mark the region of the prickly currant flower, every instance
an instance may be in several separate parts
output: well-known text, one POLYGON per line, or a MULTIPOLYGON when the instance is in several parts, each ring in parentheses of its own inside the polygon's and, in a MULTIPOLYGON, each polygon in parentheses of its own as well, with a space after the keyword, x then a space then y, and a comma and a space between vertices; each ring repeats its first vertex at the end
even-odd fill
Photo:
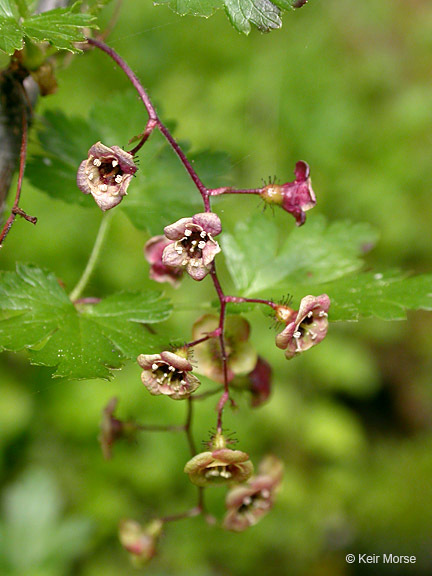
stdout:
POLYGON ((249 478, 253 472, 253 466, 248 455, 244 452, 227 448, 227 442, 223 435, 218 433, 212 440, 209 451, 203 452, 196 455, 185 465, 184 472, 188 474, 192 483, 201 487, 234 482, 243 482, 249 478))
POLYGON ((306 217, 305 212, 315 206, 316 202, 316 198, 311 185, 311 181, 309 176, 310 172, 307 162, 299 161, 296 165, 294 172, 296 177, 295 181, 286 183, 282 185, 269 184, 262 189, 261 196, 266 203, 280 205, 283 209, 295 216, 297 226, 304 224, 306 217))
POLYGON ((138 363, 143 369, 141 377, 144 384, 148 390, 152 395, 166 395, 173 399, 178 400, 184 399, 188 397, 200 386, 200 382, 197 377, 191 374, 193 367, 187 358, 182 355, 183 350, 177 350, 176 353, 164 351, 159 354, 147 355, 143 354, 139 355, 137 359, 138 363))
POLYGON ((161 520, 156 519, 143 527, 138 522, 128 519, 121 522, 119 528, 119 539, 123 547, 130 555, 132 562, 136 567, 140 567, 146 564, 155 556, 157 543, 162 531, 163 524, 161 520))
POLYGON ((151 265, 150 270, 150 278, 157 282, 168 282, 174 286, 178 286, 184 271, 183 267, 174 267, 165 265, 162 260, 162 255, 165 248, 174 243, 163 236, 156 236, 149 239, 144 248, 144 256, 151 265))
POLYGON ((121 438, 129 438, 133 436, 137 429, 135 422, 125 422, 117 419, 114 415, 118 402, 118 398, 112 398, 103 410, 100 428, 99 440, 105 459, 110 459, 112 455, 112 447, 115 441, 121 438))
POLYGON ((137 169, 132 154, 123 150, 117 146, 108 147, 100 142, 96 142, 89 150, 87 159, 80 163, 77 175, 77 184, 79 189, 85 194, 91 194, 98 205, 104 212, 114 207, 121 202, 123 196, 127 194, 127 189, 133 176, 137 169))
MULTIPOLYGON (((226 317, 224 333, 227 364, 228 381, 232 380, 236 375, 246 374, 254 369, 257 361, 257 353, 249 342, 250 326, 247 320, 238 315, 226 317)), ((194 358, 197 364, 197 371, 217 382, 224 383, 224 372, 219 340, 214 337, 194 347, 194 358)), ((198 319, 194 324, 192 329, 193 339, 197 340, 216 330, 219 324, 219 317, 208 314, 198 319)))
POLYGON ((164 232, 166 237, 173 242, 164 249, 162 258, 163 264, 173 267, 185 267, 188 274, 195 280, 200 281, 208 274, 211 268, 211 264, 216 256, 220 251, 219 243, 212 238, 221 232, 221 223, 219 217, 214 213, 199 213, 190 218, 183 218, 171 225, 165 227, 164 232))
POLYGON ((323 294, 317 297, 309 295, 303 298, 301 301, 299 310, 296 312, 284 306, 280 306, 275 315, 280 319, 285 319, 286 327, 281 333, 276 336, 276 345, 280 348, 285 350, 285 355, 289 359, 300 353, 305 351, 321 342, 327 334, 328 324, 328 312, 330 305, 330 300, 327 294, 323 294))
POLYGON ((226 499, 226 503, 227 513, 224 520, 223 527, 228 530, 240 532, 255 524, 264 516, 269 512, 273 505, 275 493, 282 479, 283 469, 282 462, 273 456, 267 456, 263 461, 259 467, 259 474, 251 478, 246 484, 232 488, 228 493, 226 499))

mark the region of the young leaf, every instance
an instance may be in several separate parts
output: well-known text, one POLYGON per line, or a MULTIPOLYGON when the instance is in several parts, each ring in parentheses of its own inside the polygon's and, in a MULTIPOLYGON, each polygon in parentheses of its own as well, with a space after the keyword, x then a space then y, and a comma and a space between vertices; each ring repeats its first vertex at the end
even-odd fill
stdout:
POLYGON ((135 358, 140 352, 152 350, 158 345, 158 338, 150 334, 142 324, 155 323, 165 320, 171 314, 171 305, 167 300, 161 299, 159 292, 131 293, 125 292, 113 295, 95 305, 73 304, 52 273, 31 266, 17 265, 17 272, 3 272, 0 276, 0 349, 15 351, 29 348, 31 363, 56 367, 54 376, 75 379, 102 378, 107 379, 111 376, 111 370, 122 366, 126 358, 135 358))
POLYGON ((21 50, 23 47, 23 32, 14 18, 10 17, 4 17, 0 15, 0 50, 9 55, 13 54, 15 50, 21 50))
POLYGON ((85 37, 82 31, 82 27, 93 28, 97 28, 95 21, 95 16, 78 12, 81 2, 77 2, 69 8, 59 8, 38 14, 24 20, 22 25, 25 32, 33 41, 38 42, 47 41, 58 49, 63 49, 73 52, 80 52, 82 51, 73 44, 75 43, 85 41, 85 37))
POLYGON ((296 295, 301 291, 305 293, 326 293, 330 296, 331 302, 329 317, 330 321, 355 321, 361 318, 377 317, 386 320, 404 320, 406 316, 406 310, 432 310, 432 275, 421 275, 409 277, 399 272, 376 273, 369 272, 360 274, 349 275, 331 282, 317 286, 296 287, 296 295))
POLYGON ((287 291, 291 290, 298 284, 307 281, 315 284, 329 281, 348 274, 362 267, 361 255, 373 246, 376 240, 376 232, 367 224, 351 224, 347 222, 337 222, 327 225, 323 218, 315 218, 301 228, 293 228, 291 233, 281 242, 274 221, 264 215, 256 215, 247 220, 238 222, 235 228, 234 234, 225 233, 221 239, 223 250, 227 261, 227 265, 237 289, 245 295, 250 295, 279 284, 283 281, 288 282, 287 291))

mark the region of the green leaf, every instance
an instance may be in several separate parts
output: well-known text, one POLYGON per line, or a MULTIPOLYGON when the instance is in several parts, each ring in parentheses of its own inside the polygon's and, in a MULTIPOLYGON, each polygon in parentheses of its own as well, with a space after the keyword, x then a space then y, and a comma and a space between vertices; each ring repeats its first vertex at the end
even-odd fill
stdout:
POLYGON ((227 265, 237 289, 244 295, 250 295, 275 286, 282 282, 287 283, 287 292, 292 291, 297 284, 307 281, 315 284, 329 281, 348 274, 362 267, 361 255, 376 243, 377 234, 368 224, 352 224, 348 222, 337 222, 327 225, 323 218, 310 219, 302 228, 293 228, 288 237, 281 239, 274 220, 267 214, 256 214, 248 219, 237 223, 233 234, 225 233, 221 239, 223 251, 227 261, 227 265))
POLYGON ((97 28, 95 21, 95 16, 78 12, 81 2, 76 2, 71 8, 59 8, 35 15, 25 20, 22 25, 25 32, 33 41, 38 42, 47 41, 57 48, 67 50, 71 52, 81 52, 81 50, 74 45, 74 43, 86 41, 82 29, 83 27, 92 28, 97 28))
POLYGON ((225 1, 221 0, 162 0, 154 2, 157 5, 167 5, 175 12, 180 15, 190 15, 208 17, 215 13, 216 10, 223 7, 225 1))
POLYGON ((251 29, 251 24, 253 24, 260 30, 265 32, 282 27, 282 22, 280 18, 280 12, 279 8, 269 0, 225 0, 225 9, 229 19, 234 27, 240 32, 248 35, 251 29))
POLYGON ((14 17, 13 5, 11 4, 10 0, 0 0, 0 17, 14 17))
POLYGON ((167 300, 161 299, 158 292, 135 293, 125 292, 113 295, 94 305, 78 304, 74 306, 53 274, 31 266, 17 265, 17 272, 3 272, 0 276, 0 349, 16 351, 29 348, 31 363, 57 367, 54 376, 75 379, 102 378, 109 379, 112 370, 122 367, 126 358, 135 358, 139 353, 151 351, 160 344, 157 337, 151 335, 142 324, 156 323, 167 319, 171 312, 171 305, 167 300))
POLYGON ((21 50, 23 47, 23 32, 16 20, 10 16, 4 16, 0 11, 0 50, 11 56, 16 50, 21 50))
POLYGON ((290 10, 294 8, 295 0, 156 0, 155 5, 166 5, 179 15, 190 15, 208 17, 215 13, 218 9, 224 7, 229 19, 234 27, 240 32, 248 35, 251 29, 251 24, 255 25, 258 29, 265 32, 282 27, 281 14, 281 10, 290 10))
POLYGON ((329 283, 313 286, 296 287, 296 295, 300 292, 317 294, 326 293, 331 297, 331 305, 329 316, 330 321, 355 321, 361 318, 375 317, 386 320, 405 320, 407 310, 432 310, 432 275, 421 275, 409 277, 399 272, 378 273, 368 272, 364 273, 346 276, 329 283))

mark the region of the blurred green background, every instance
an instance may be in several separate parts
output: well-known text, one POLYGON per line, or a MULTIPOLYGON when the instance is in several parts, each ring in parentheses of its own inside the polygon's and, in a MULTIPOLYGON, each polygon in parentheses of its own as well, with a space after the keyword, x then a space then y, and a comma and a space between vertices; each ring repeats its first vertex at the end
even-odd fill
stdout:
MULTIPOLYGON (((109 41, 141 78, 165 120, 177 120, 176 137, 189 142, 192 150, 223 150, 231 156, 231 185, 253 188, 274 173, 283 182, 291 180, 294 163, 301 158, 309 162, 319 205, 307 217, 324 214, 332 221, 339 218, 372 223, 380 232, 380 242, 367 258, 367 266, 380 269, 400 267, 417 272, 432 270, 431 232, 432 67, 432 4, 426 0, 311 1, 301 10, 285 15, 283 29, 265 36, 254 30, 248 38, 235 33, 222 12, 209 19, 177 16, 168 9, 137 0, 124 0, 120 19, 109 41)), ((260 314, 249 314, 255 346, 274 366, 274 387, 271 402, 251 413, 246 398, 238 398, 240 411, 227 414, 227 428, 235 430, 239 448, 249 452, 255 463, 269 450, 283 459, 287 470, 275 510, 255 527, 240 535, 208 527, 201 518, 170 524, 160 544, 160 555, 145 570, 152 575, 208 576, 281 575, 432 574, 432 464, 431 313, 410 313, 407 322, 391 323, 370 320, 352 324, 332 324, 326 342, 290 363, 275 346, 269 320, 260 314), (415 565, 347 565, 346 553, 416 555, 415 565)), ((195 492, 182 471, 189 450, 182 435, 147 434, 134 444, 118 444, 112 462, 103 461, 97 441, 101 409, 114 394, 120 397, 119 414, 146 423, 183 423, 185 405, 149 396, 140 382, 139 367, 130 362, 112 381, 53 381, 50 369, 29 366, 24 353, 0 355, 0 480, 1 484, 0 573, 6 576, 107 576, 135 574, 116 538, 119 518, 147 519, 155 515, 177 513, 194 504, 195 492)), ((95 205, 88 209, 56 202, 26 184, 21 207, 40 218, 36 228, 17 220, 1 254, 1 268, 13 270, 16 260, 51 268, 70 290, 85 266, 101 217, 95 205)), ((85 116, 92 105, 128 88, 125 78, 104 55, 92 52, 68 61, 58 72, 59 92, 41 101, 37 112, 54 107, 85 116)), ((141 250, 148 236, 134 228, 120 211, 86 295, 108 294, 117 290, 153 287, 141 250)), ((195 285, 188 278, 178 292, 167 287, 167 294, 189 310, 174 316, 169 329, 185 338, 197 312, 189 311, 203 295, 213 298, 210 281, 195 285)), ((258 208, 256 198, 224 199, 215 205, 226 228, 258 208)), ((197 443, 208 438, 209 423, 215 419, 213 399, 199 405, 194 430, 197 443)), ((209 508, 217 515, 223 515, 224 488, 209 492, 209 508)), ((285 225, 294 226, 291 216, 285 215, 285 225)))

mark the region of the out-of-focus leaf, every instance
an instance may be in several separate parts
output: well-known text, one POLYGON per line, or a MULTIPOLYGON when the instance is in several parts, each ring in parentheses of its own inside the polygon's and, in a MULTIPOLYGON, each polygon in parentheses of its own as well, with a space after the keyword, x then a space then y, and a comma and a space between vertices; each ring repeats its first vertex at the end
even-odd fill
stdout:
POLYGON ((207 17, 212 15, 217 10, 223 7, 225 1, 221 0, 157 0, 154 4, 161 5, 167 5, 175 12, 180 15, 185 15, 190 14, 196 16, 200 16, 207 17))
POLYGON ((92 378, 110 378, 111 370, 122 367, 126 358, 134 358, 144 350, 154 349, 159 345, 158 338, 150 334, 142 324, 160 322, 170 316, 171 306, 167 300, 161 299, 159 292, 131 293, 125 292, 112 295, 95 305, 73 305, 53 274, 30 266, 17 265, 17 272, 4 272, 0 277, 0 349, 16 351, 26 348, 30 349, 31 363, 56 367, 55 376, 77 379, 92 378))
POLYGON ((377 235, 369 224, 353 224, 346 222, 337 222, 327 225, 324 219, 318 218, 302 227, 293 229, 286 239, 280 239, 274 220, 263 215, 255 215, 250 218, 238 222, 233 234, 225 233, 221 240, 228 267, 237 289, 245 295, 250 295, 279 284, 283 281, 287 284, 287 292, 291 292, 297 284, 326 282, 358 270, 362 265, 361 255, 375 243, 377 235))
POLYGON ((74 45, 74 43, 86 41, 82 29, 83 27, 90 28, 97 28, 95 21, 95 16, 89 14, 79 13, 79 7, 82 2, 77 2, 69 8, 59 8, 38 14, 24 20, 22 26, 27 36, 36 42, 40 42, 47 41, 58 49, 63 49, 73 52, 81 52, 81 50, 74 45))
POLYGON ((3 16, 0 10, 0 50, 9 55, 13 54, 15 50, 21 50, 23 46, 23 32, 16 20, 11 16, 3 16))

